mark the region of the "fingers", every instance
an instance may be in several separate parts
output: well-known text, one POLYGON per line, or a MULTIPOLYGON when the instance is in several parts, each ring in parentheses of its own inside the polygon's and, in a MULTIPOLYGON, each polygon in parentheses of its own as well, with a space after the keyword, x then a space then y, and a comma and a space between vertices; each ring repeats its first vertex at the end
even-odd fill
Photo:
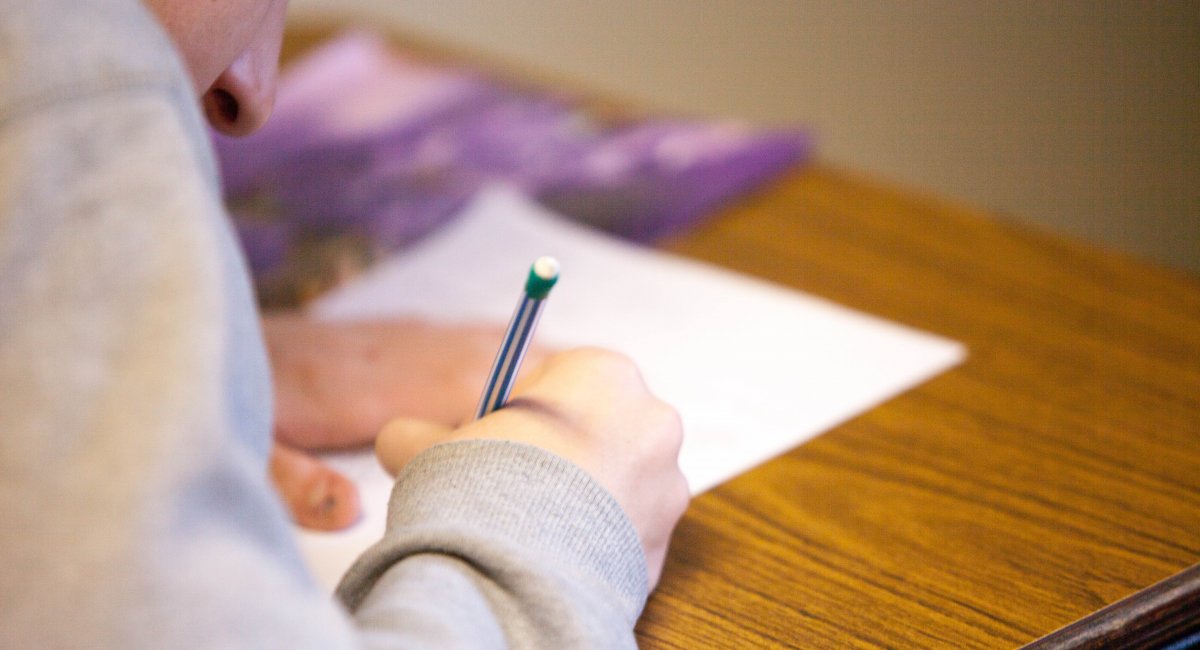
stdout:
POLYGON ((329 531, 342 529, 354 523, 360 515, 360 506, 357 491, 352 482, 314 457, 295 449, 276 443, 272 448, 269 465, 270 476, 296 523, 306 528, 329 531))
POLYGON ((384 469, 394 476, 418 454, 428 448, 449 438, 453 428, 440 423, 424 420, 408 418, 398 418, 389 422, 377 436, 375 446, 376 455, 384 469))

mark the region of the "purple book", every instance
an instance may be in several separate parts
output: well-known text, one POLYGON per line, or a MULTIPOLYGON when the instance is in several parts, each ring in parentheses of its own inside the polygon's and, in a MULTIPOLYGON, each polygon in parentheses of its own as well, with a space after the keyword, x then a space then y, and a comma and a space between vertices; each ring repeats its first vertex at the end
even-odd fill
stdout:
POLYGON ((563 214, 627 238, 648 241, 685 230, 724 202, 741 195, 804 160, 811 150, 810 139, 801 131, 767 131, 729 122, 698 120, 644 120, 612 125, 593 120, 576 101, 554 93, 512 88, 472 70, 414 62, 389 49, 382 37, 356 31, 331 41, 291 66, 281 78, 274 117, 257 135, 239 140, 214 135, 228 199, 264 304, 298 304, 365 267, 379 254, 398 250, 453 217, 484 183, 510 183, 563 214))

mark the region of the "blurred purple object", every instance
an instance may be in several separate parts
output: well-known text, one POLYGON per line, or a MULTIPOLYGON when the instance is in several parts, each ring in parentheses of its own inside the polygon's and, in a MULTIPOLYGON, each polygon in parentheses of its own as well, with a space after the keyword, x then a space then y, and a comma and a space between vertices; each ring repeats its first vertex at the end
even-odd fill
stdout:
POLYGON ((650 121, 613 132, 582 158, 582 165, 571 174, 538 189, 538 200, 560 212, 632 239, 648 241, 684 230, 727 200, 737 197, 799 162, 809 149, 807 137, 799 133, 759 132, 737 124, 717 122, 650 121))
POLYGON ((280 82, 275 116, 259 134, 238 141, 214 135, 226 190, 256 278, 286 272, 302 242, 346 236, 375 252, 394 251, 423 236, 454 215, 482 184, 506 181, 563 214, 626 237, 646 241, 684 230, 731 198, 737 197, 804 160, 811 148, 809 137, 799 131, 764 131, 733 123, 696 120, 648 120, 609 126, 591 119, 575 102, 555 94, 510 88, 470 70, 415 63, 390 50, 381 37, 356 31, 327 43, 287 70, 280 82))

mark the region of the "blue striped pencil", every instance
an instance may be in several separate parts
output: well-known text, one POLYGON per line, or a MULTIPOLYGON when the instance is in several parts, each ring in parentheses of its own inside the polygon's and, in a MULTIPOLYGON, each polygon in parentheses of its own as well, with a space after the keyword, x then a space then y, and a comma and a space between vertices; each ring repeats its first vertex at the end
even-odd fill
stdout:
POLYGON ((546 298, 559 277, 559 263, 553 258, 544 256, 537 259, 531 266, 522 297, 509 324, 485 386, 475 414, 477 420, 505 405, 512 390, 522 361, 530 344, 546 298))

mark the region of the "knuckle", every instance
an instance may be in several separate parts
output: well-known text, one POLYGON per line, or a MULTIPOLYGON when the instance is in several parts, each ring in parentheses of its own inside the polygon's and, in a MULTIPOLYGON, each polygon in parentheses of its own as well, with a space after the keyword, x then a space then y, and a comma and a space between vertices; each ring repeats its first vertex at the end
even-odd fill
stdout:
POLYGON ((634 361, 624 353, 608 349, 596 347, 580 347, 564 353, 564 358, 572 362, 586 365, 592 373, 601 376, 624 380, 634 377, 640 379, 641 375, 634 361))
POLYGON ((586 363, 592 363, 599 362, 608 357, 617 353, 607 349, 593 346, 583 346, 570 349, 562 353, 563 357, 569 358, 575 361, 586 363))
POLYGON ((673 452, 676 457, 684 439, 684 428, 681 413, 673 406, 660 400, 656 400, 657 417, 660 424, 661 438, 665 446, 673 452))
POLYGON ((636 365, 630 357, 623 353, 611 350, 598 348, 593 348, 591 351, 593 362, 607 370, 614 372, 636 372, 636 365))

